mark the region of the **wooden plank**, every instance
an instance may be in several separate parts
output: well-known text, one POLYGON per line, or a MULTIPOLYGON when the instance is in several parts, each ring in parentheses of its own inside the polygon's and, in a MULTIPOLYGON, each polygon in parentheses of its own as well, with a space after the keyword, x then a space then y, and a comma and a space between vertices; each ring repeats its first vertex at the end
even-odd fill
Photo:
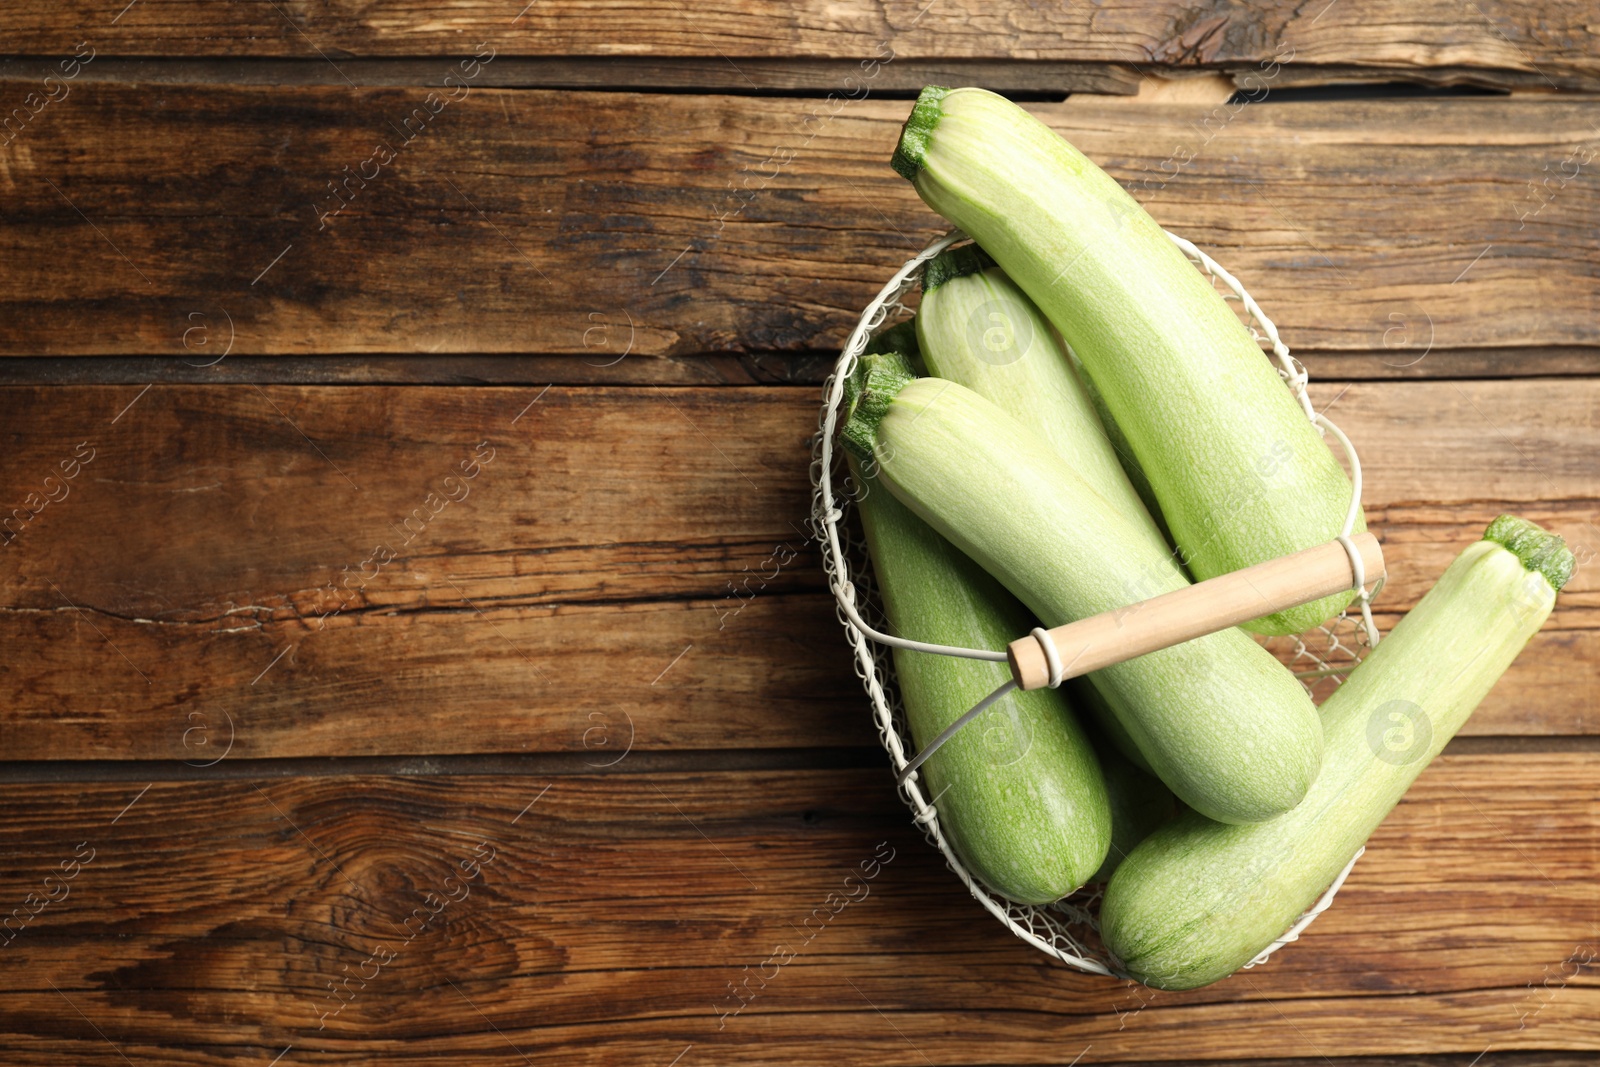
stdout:
POLYGON ((277 1055, 353 1064, 389 1060, 636 1064, 820 1062, 854 1064, 1241 1060, 1318 1053, 1346 1056, 1600 1049, 1592 1023, 1600 998, 1593 980, 1597 862, 1592 831, 1600 809, 1592 756, 1448 757, 1429 770, 1374 838, 1333 908, 1270 964, 1203 990, 1174 995, 1067 971, 1010 936, 971 900, 911 825, 884 774, 866 771, 572 776, 302 778, 287 780, 0 787, 8 817, 0 832, 11 895, 20 905, 51 871, 76 870, 65 898, 48 905, 8 944, 0 974, 0 1042, 8 1062, 118 1062, 117 1056, 213 1064, 277 1055), (748 982, 743 1010, 730 990, 748 982))
POLYGON ((773 0, 728 0, 689 7, 553 0, 512 16, 514 6, 475 0, 442 10, 418 0, 385 3, 381 12, 354 0, 328 4, 218 5, 189 0, 143 0, 137 10, 114 16, 89 0, 11 3, 0 17, 0 37, 18 54, 69 52, 86 37, 102 52, 120 55, 191 55, 307 56, 335 61, 346 56, 464 54, 481 41, 506 54, 569 56, 698 56, 735 60, 792 57, 864 60, 870 57, 1009 59, 1097 62, 1141 69, 1258 71, 1290 57, 1304 67, 1330 66, 1401 77, 1452 74, 1488 84, 1593 88, 1600 83, 1594 27, 1579 0, 1545 0, 1535 5, 1464 10, 1443 0, 1315 8, 1287 3, 1201 8, 1165 0, 1103 10, 957 0, 879 4, 778 3, 773 0))
MULTIPOLYGON (((206 362, 223 353, 576 353, 595 363, 711 352, 813 352, 837 347, 881 282, 940 226, 886 162, 907 103, 476 90, 431 116, 422 91, 336 88, 147 88, 84 83, 40 111, 0 153, 0 352, 19 355, 154 354, 206 362), (402 122, 425 129, 407 147, 402 122)), ((1525 346, 1600 348, 1592 307, 1600 284, 1587 244, 1600 203, 1594 182, 1562 179, 1597 147, 1592 104, 1512 100, 1274 103, 1247 106, 1035 105, 1036 111, 1132 188, 1164 224, 1198 242, 1243 279, 1299 351, 1352 354, 1417 374, 1433 374, 1432 350, 1496 351, 1511 364, 1525 346)), ((27 83, 4 83, 0 95, 32 92, 27 83)))
POLYGON ((86 388, 70 411, 59 405, 74 389, 27 393, 36 410, 13 427, 20 451, 6 460, 7 483, 27 492, 67 494, 10 530, 6 628, 43 658, 0 664, 22 730, 8 745, 10 758, 211 758, 187 717, 237 737, 236 755, 567 750, 619 744, 699 748, 871 743, 843 643, 821 598, 787 595, 818 586, 806 541, 805 405, 793 391, 742 390, 730 408, 721 391, 188 388, 169 390, 86 388), (66 484, 41 481, 77 451, 89 459, 66 484))
MULTIPOLYGON (((614 360, 553 355, 405 355, 231 356, 211 366, 202 360, 147 356, 97 357, 10 357, 0 360, 0 386, 50 384, 228 384, 523 385, 541 389, 546 385, 690 385, 821 384, 837 362, 838 352, 690 354, 655 358, 614 360)), ((1518 356, 1519 368, 1541 364, 1553 373, 1572 373, 1588 360, 1560 350, 1531 350, 1518 356)), ((1591 362, 1600 371, 1600 349, 1591 362)))
MULTIPOLYGON (((12 413, 0 472, 10 524, 1 550, 0 717, 12 759, 211 759, 194 724, 233 738, 237 757, 572 751, 627 734, 641 750, 870 745, 874 739, 805 527, 809 504, 805 441, 817 422, 812 388, 543 388, 78 386, 4 389, 0 401, 12 413)), ((1482 382, 1315 383, 1312 395, 1363 449, 1369 520, 1383 538, 1391 579, 1378 604, 1386 627, 1500 511, 1515 511, 1563 532, 1585 560, 1551 622, 1468 726, 1478 734, 1600 733, 1600 573, 1592 562, 1600 497, 1600 380, 1517 380, 1482 382)))

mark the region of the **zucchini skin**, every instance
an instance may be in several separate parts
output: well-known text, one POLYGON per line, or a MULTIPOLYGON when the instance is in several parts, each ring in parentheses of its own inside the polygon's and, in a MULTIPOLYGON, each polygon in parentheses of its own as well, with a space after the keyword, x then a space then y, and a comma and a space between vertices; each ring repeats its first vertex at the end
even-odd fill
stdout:
POLYGON ((1164 542, 1171 548, 1174 544, 1174 540, 1159 507, 1154 491, 1122 429, 1115 421, 1093 380, 1074 352, 1063 344, 1064 350, 1106 432, 1108 440, 1129 481, 1157 527, 1164 542))
MULTIPOLYGON (((869 373, 841 435, 848 449, 877 463, 878 481, 1014 593, 1049 627, 1114 609, 1187 585, 1175 560, 1102 499, 1036 435, 985 399, 953 382, 885 371, 869 373)), ((1267 651, 1239 629, 1228 629, 1097 671, 1089 675, 1153 770, 1182 801, 1222 822, 1254 822, 1280 814, 1301 801, 1321 765, 1322 727, 1316 711, 1300 682, 1267 651)))
MULTIPOLYGON (((1095 874, 1107 855, 1113 829, 1106 786, 1089 738, 1060 691, 1012 692, 944 744, 922 767, 925 796, 936 799, 942 830, 971 872, 997 893, 1020 903, 1047 904, 1068 895, 1095 874)), ((1019 603, 977 566, 852 464, 852 473, 862 491, 858 504, 878 587, 895 633, 920 640, 976 648, 999 648, 1035 624, 1019 603)), ((966 660, 896 649, 893 653, 898 683, 914 743, 920 748, 1011 676, 1005 663, 966 660)))
POLYGON ((1092 735, 1104 777, 1111 810, 1111 841, 1105 861, 1091 878, 1090 882, 1107 883, 1119 865, 1146 837, 1178 815, 1180 807, 1172 793, 1156 778, 1139 768, 1102 737, 1092 735))
MULTIPOLYGON (((1186 566, 1200 581, 1327 542, 1341 531, 1352 488, 1335 457, 1233 311, 1131 196, 1075 148, 1016 105, 986 90, 926 88, 907 122, 893 162, 929 206, 974 237, 1043 311, 1075 353, 1136 456, 1186 566)), ((1256 620, 1245 627, 1266 634, 1302 633, 1347 607, 1354 594, 1344 593, 1256 620)), ((1360 513, 1353 532, 1366 529, 1360 513)))
POLYGON ((888 353, 898 354, 913 362, 919 359, 916 318, 912 318, 898 323, 885 329, 870 339, 863 354, 888 353))
POLYGON ((930 374, 961 384, 996 404, 1045 439, 1089 486, 1140 526, 1148 525, 1151 537, 1166 545, 1116 454, 1112 438, 1049 323, 1029 299, 999 267, 982 265, 987 258, 970 245, 937 256, 926 268, 923 297, 915 320, 921 356, 930 374))
POLYGON ((1134 978, 1161 989, 1192 989, 1228 976, 1268 946, 1311 906, 1462 724, 1551 612, 1557 586, 1570 574, 1571 556, 1558 539, 1521 520, 1503 517, 1454 561, 1437 583, 1322 706, 1328 743, 1322 772, 1302 805, 1279 818, 1249 826, 1224 826, 1189 813, 1150 836, 1126 859, 1110 881, 1100 915, 1105 946, 1134 978), (1525 537, 1524 551, 1508 544, 1508 530, 1525 537))
POLYGON ((1091 677, 1082 676, 1066 680, 1063 684, 1072 703, 1092 725, 1092 733, 1097 735, 1097 751, 1104 753, 1107 745, 1145 775, 1154 777, 1155 773, 1114 712, 1103 694, 1096 687, 1091 677))

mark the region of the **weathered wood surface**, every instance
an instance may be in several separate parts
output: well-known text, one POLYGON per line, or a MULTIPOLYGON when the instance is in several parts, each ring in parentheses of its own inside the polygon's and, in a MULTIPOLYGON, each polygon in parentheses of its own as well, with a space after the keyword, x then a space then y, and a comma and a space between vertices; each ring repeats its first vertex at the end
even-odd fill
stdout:
MULTIPOLYGON (((394 355, 232 356, 214 365, 192 358, 177 361, 169 356, 8 357, 0 360, 0 386, 56 384, 213 384, 528 385, 668 385, 691 386, 756 385, 820 385, 836 364, 838 351, 805 351, 782 353, 700 353, 616 361, 558 355, 394 355)), ((1313 377, 1353 380, 1583 376, 1600 370, 1600 348, 1548 347, 1518 348, 1511 359, 1506 349, 1434 350, 1418 363, 1397 363, 1390 353, 1319 354, 1302 349, 1295 352, 1313 377)))
POLYGON ((0 355, 0 472, 0 758, 14 777, 0 788, 0 916, 37 910, 45 876, 94 855, 13 940, 0 927, 0 1059, 8 1063, 833 1063, 1254 1062, 1257 1067, 1573 1067, 1596 1057, 1600 686, 1600 470, 1595 167, 1600 111, 1584 98, 1287 102, 1295 85, 1397 79, 1535 90, 1600 88, 1600 55, 1587 5, 1207 5, 827 4, 362 3, 19 2, 0 15, 0 355), (1550 623, 1373 841, 1334 909, 1269 965, 1194 994, 1164 994, 1068 972, 1006 935, 943 869, 894 797, 806 534, 805 452, 820 379, 861 304, 940 224, 884 164, 912 90, 928 80, 1075 98, 1031 107, 1246 282, 1320 380, 1313 393, 1360 445, 1392 577, 1379 611, 1387 627, 1496 513, 1511 509, 1563 531, 1585 563, 1550 623), (1265 101, 1216 107, 1103 98, 1196 72, 1221 72, 1265 101), (847 873, 893 850, 868 896, 824 921, 847 873), (381 140, 398 150, 341 210, 328 184, 359 170, 381 140), (494 49, 464 97, 433 111, 460 56, 494 49), (92 47, 97 58, 66 84, 42 82, 62 57, 92 47), (736 1016, 731 983, 761 990, 736 1016), (573 94, 522 87, 667 90, 573 94))
MULTIPOLYGON (((480 89, 430 115, 423 89, 148 87, 82 83, 34 116, 0 152, 0 352, 16 355, 158 354, 202 362, 231 353, 576 353, 595 363, 707 352, 811 352, 836 347, 883 279, 941 226, 886 163, 908 103, 606 94, 604 111, 569 94, 480 89), (329 185, 349 179, 344 201, 329 185)), ((1038 113, 1129 186, 1165 225, 1204 246, 1247 284, 1298 351, 1352 354, 1364 366, 1418 374, 1461 369, 1459 361, 1428 362, 1432 350, 1490 352, 1510 366, 1529 345, 1590 353, 1600 340, 1593 314, 1600 274, 1590 250, 1600 195, 1589 175, 1598 142, 1593 103, 1474 99, 1278 104, 1270 98, 1254 105, 1033 105, 1038 113)), ((6 82, 0 100, 26 97, 30 83, 6 82)))
POLYGON ((454 1061, 635 1064, 823 1062, 845 1064, 971 1063, 976 1046, 990 1062, 1149 1061, 1536 1050, 1596 1051, 1596 864, 1592 832, 1600 807, 1592 754, 1445 758, 1428 771, 1375 837, 1332 910, 1271 964, 1190 994, 1156 993, 1056 966, 1008 934, 973 902, 914 830, 882 771, 630 775, 554 777, 343 777, 284 780, 0 787, 7 891, 19 907, 53 871, 75 871, 65 897, 43 908, 0 953, 0 1047, 11 1062, 261 1062, 292 1046, 283 1062, 454 1061), (729 991, 747 981, 744 1009, 729 991))
MULTIPOLYGON (((11 538, 1 551, 0 714, 11 759, 208 759, 231 733, 236 757, 571 751, 630 740, 642 750, 871 745, 867 713, 805 533, 809 502, 805 444, 817 421, 814 388, 503 388, 234 386, 11 387, 0 392, 9 419, 0 470, 11 538)), ((1600 580, 1591 557, 1600 544, 1600 381, 1515 379, 1483 382, 1314 383, 1313 394, 1363 450, 1369 523, 1383 537, 1391 578, 1378 606, 1389 626, 1498 512, 1515 511, 1562 531, 1585 561, 1546 628, 1468 726, 1474 734, 1600 733, 1600 580)))
POLYGON ((30 648, 0 665, 6 690, 27 707, 8 742, 12 758, 208 758, 186 727, 209 722, 215 742, 236 723, 240 755, 506 751, 589 748, 599 735, 652 747, 735 748, 766 744, 809 746, 868 742, 847 657, 821 598, 788 595, 817 588, 816 559, 804 550, 806 405, 796 390, 670 391, 193 388, 45 390, 17 394, 6 482, 45 506, 15 533, 3 564, 11 592, 8 649, 30 648), (44 481, 75 450, 92 457, 71 480, 44 481))
MULTIPOLYGON (((513 55, 718 58, 737 73, 744 59, 866 59, 877 57, 1048 60, 1104 64, 1122 71, 1217 69, 1246 74, 1287 56, 1314 78, 1322 67, 1349 76, 1463 80, 1489 85, 1593 88, 1600 84, 1600 48, 1589 9, 1579 0, 1547 0, 1527 5, 1383 2, 1378 4, 1211 3, 1195 6, 1168 0, 1094 7, 946 0, 844 5, 811 0, 799 5, 766 0, 722 0, 709 4, 642 5, 564 0, 527 5, 476 0, 440 9, 421 0, 375 4, 345 0, 335 3, 208 4, 193 0, 143 0, 125 11, 89 0, 31 0, 7 5, 0 17, 0 38, 11 53, 46 55, 69 50, 86 38, 111 55, 300 56, 336 60, 345 56, 464 54, 480 41, 513 55)), ((752 76, 748 88, 769 88, 752 76)))
MULTIPOLYGON (((689 91, 700 93, 856 93, 865 73, 871 72, 871 93, 913 96, 927 85, 977 85, 1034 98, 1080 93, 1135 96, 1144 78, 1129 65, 1066 61, 1015 62, 1001 59, 923 59, 902 57, 864 69, 859 59, 741 57, 736 67, 720 56, 527 56, 501 51, 473 82, 477 86, 527 89, 689 91)), ((436 58, 340 57, 335 65, 314 54, 300 58, 225 57, 130 57, 99 55, 79 73, 79 79, 117 82, 244 85, 437 86, 449 69, 436 58)), ((0 57, 0 80, 41 78, 47 69, 39 57, 0 57)), ((1316 77, 1321 68, 1295 71, 1297 77, 1316 77)), ((1417 80, 1430 81, 1439 76, 1431 71, 1417 80)), ((1278 76, 1286 82, 1292 74, 1285 68, 1278 76)))

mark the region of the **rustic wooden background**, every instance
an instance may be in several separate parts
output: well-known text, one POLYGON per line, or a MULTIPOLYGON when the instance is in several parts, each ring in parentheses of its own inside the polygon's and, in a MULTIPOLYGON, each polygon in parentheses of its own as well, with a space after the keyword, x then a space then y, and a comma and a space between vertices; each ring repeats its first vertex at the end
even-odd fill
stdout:
POLYGON ((1589 559, 1600 492, 1600 53, 1592 4, 1575 0, 1057 5, 1004 0, 618 2, 13 0, 0 8, 0 399, 4 409, 0 731, 0 1058, 9 1063, 945 1064, 1115 1061, 1543 1067, 1590 1062, 1600 1047, 1600 686, 1600 579, 1583 566, 1542 635, 1377 835, 1331 912, 1269 965, 1192 994, 1159 993, 1054 967, 983 915, 921 841, 896 797, 806 539, 805 445, 833 351, 878 283, 941 226, 885 163, 914 91, 928 81, 1011 91, 1239 276, 1273 314, 1367 460, 1369 517, 1390 559, 1385 626, 1503 509, 1554 525, 1589 559), (833 913, 846 874, 875 869, 867 897, 833 913))

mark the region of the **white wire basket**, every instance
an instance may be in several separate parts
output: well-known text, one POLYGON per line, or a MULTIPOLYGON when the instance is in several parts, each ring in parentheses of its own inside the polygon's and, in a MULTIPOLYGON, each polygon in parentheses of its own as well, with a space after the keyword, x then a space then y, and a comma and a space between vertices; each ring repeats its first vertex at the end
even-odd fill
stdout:
MULTIPOLYGON (((889 628, 878 603, 865 543, 848 521, 850 501, 836 489, 836 435, 845 382, 873 336, 914 313, 901 301, 919 286, 921 267, 938 254, 969 239, 957 229, 931 243, 901 267, 865 309, 824 386, 820 426, 812 447, 813 531, 822 546, 824 571, 837 600, 849 598, 865 623, 880 631, 889 628)), ((924 795, 918 775, 901 784, 902 796, 928 841, 942 853, 948 867, 981 905, 1024 942, 1077 970, 1104 976, 1130 978, 1113 963, 1100 941, 1097 915, 1103 887, 1092 884, 1051 905, 1030 905, 1013 902, 987 886, 966 869, 942 831, 937 810, 924 795)), ((1359 607, 1304 635, 1260 640, 1293 670, 1315 699, 1324 696, 1341 682, 1379 637, 1368 605, 1382 583, 1358 599, 1359 607)), ((1347 437, 1313 408, 1306 393, 1308 373, 1279 338, 1277 329, 1237 280, 1186 239, 1167 233, 1173 242, 1196 267, 1209 277, 1225 300, 1239 304, 1253 337, 1269 343, 1278 372, 1311 421, 1334 434, 1350 463, 1356 503, 1360 496, 1360 462, 1347 437)), ((870 639, 836 606, 872 709, 880 738, 898 775, 916 754, 898 692, 890 649, 870 639)), ((1328 907, 1365 848, 1355 855, 1318 901, 1246 967, 1259 965, 1281 946, 1293 941, 1328 907)))

